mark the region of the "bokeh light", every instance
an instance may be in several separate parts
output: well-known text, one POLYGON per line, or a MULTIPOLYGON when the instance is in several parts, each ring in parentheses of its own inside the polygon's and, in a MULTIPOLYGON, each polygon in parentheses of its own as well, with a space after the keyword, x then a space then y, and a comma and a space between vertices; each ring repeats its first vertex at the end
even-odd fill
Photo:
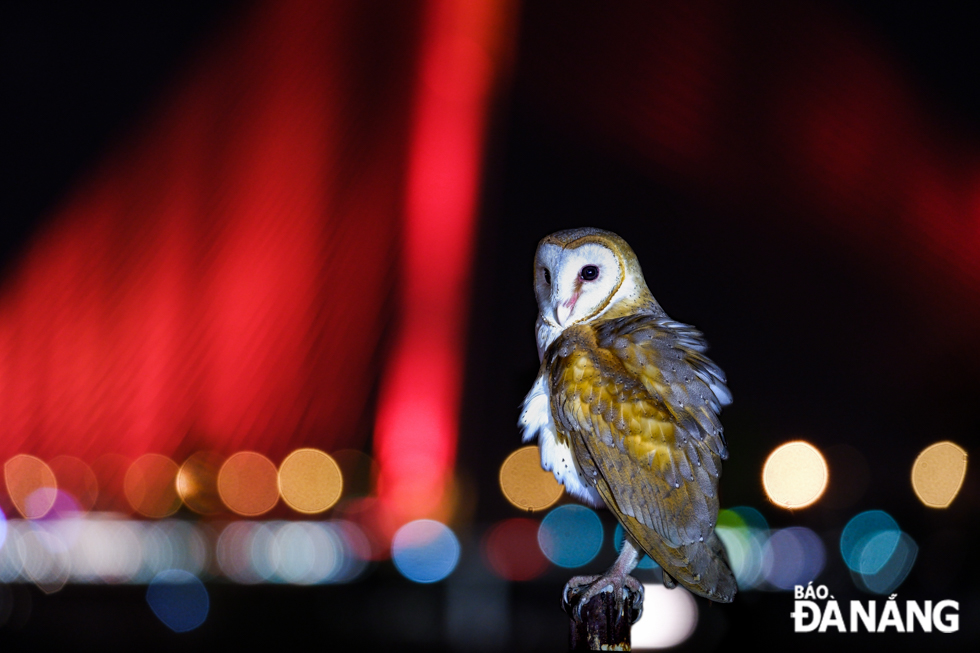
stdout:
POLYGON ((184 504, 191 510, 199 514, 206 515, 216 514, 222 510, 222 505, 217 486, 217 477, 223 461, 222 457, 217 453, 208 451, 201 451, 193 454, 184 461, 179 470, 176 480, 176 489, 184 504))
POLYGON ((166 570, 156 575, 147 587, 146 600, 153 612, 167 627, 176 632, 185 632, 195 629, 206 620, 209 609, 209 596, 204 584, 195 576, 183 570, 166 570))
POLYGON ((344 555, 337 571, 330 581, 336 583, 345 583, 353 581, 362 576, 368 570, 368 561, 372 559, 372 547, 366 534, 356 523, 340 519, 336 519, 329 522, 332 531, 337 534, 344 546, 344 555))
POLYGON ((460 553, 459 541, 453 532, 445 525, 435 520, 422 519, 410 522, 397 530, 392 541, 392 559, 397 569, 408 579, 420 583, 431 583, 443 580, 455 569, 460 553))
POLYGON ((604 532, 601 521, 595 511, 577 504, 568 504, 556 508, 550 511, 541 522, 538 532, 538 541, 541 551, 553 563, 561 567, 572 568, 584 565, 594 559, 601 548, 604 532))
POLYGON ((0 550, 0 585, 12 583, 20 580, 23 569, 23 546, 18 526, 19 519, 5 522, 4 533, 4 542, 0 550))
MULTIPOLYGON (((618 522, 613 534, 613 540, 614 548, 617 553, 621 552, 625 538, 625 529, 618 522)), ((653 559, 643 553, 636 567, 640 569, 653 569, 659 566, 653 559)))
POLYGON ((727 510, 735 518, 741 522, 744 526, 768 533, 769 525, 766 519, 758 509, 750 506, 736 506, 727 510))
POLYGON ((888 594, 895 590, 906 578, 912 567, 918 552, 918 546, 909 535, 901 531, 896 521, 889 514, 879 509, 860 513, 851 519, 842 531, 840 543, 842 555, 856 585, 860 588, 873 593, 888 594))
POLYGON ((632 650, 646 650, 666 648, 676 646, 687 640, 694 633, 698 619, 698 610, 696 601, 689 592, 669 589, 660 584, 644 584, 645 596, 641 618, 631 628, 632 650))
POLYGON ((22 547, 21 551, 23 572, 30 581, 47 594, 59 591, 68 581, 71 567, 66 547, 56 533, 44 528, 32 528, 24 530, 21 534, 22 547))
POLYGON ((162 572, 179 570, 200 578, 210 573, 219 573, 235 582, 248 584, 266 582, 306 585, 317 583, 345 583, 360 577, 366 569, 369 546, 363 533, 355 524, 341 520, 323 522, 239 521, 215 528, 205 523, 174 519, 151 521, 126 520, 110 514, 97 512, 83 516, 35 521, 17 519, 6 522, 6 535, 0 547, 0 583, 33 582, 46 591, 57 591, 65 582, 147 584, 162 572))
POLYGON ((483 553, 488 565, 492 571, 502 578, 512 581, 527 581, 542 575, 548 566, 548 561, 541 552, 537 544, 538 524, 535 520, 524 518, 511 518, 498 523, 488 530, 483 539, 483 553))
MULTIPOLYGON (((48 520, 55 519, 63 520, 80 516, 83 512, 80 508, 78 503, 72 495, 60 488, 54 491, 54 498, 51 507, 43 518, 48 520)), ((37 491, 43 493, 36 499, 30 497, 28 500, 29 505, 35 501, 46 501, 50 498, 49 489, 37 491)))
POLYGON ((135 580, 139 582, 146 582, 160 572, 169 569, 179 569, 199 577, 206 572, 211 559, 212 539, 209 527, 179 519, 168 519, 151 523, 143 523, 139 531, 142 547, 142 566, 135 580))
POLYGON ((278 472, 275 466, 267 457, 255 452, 239 452, 228 458, 222 466, 218 475, 218 492, 225 505, 235 513, 245 516, 257 516, 269 511, 275 506, 279 497, 278 472))
POLYGON ((221 572, 229 579, 242 584, 255 584, 263 580, 252 567, 252 555, 251 550, 253 533, 261 525, 255 522, 233 522, 228 524, 222 529, 216 544, 216 559, 221 572))
POLYGON ((828 483, 828 469, 825 459, 816 447, 804 441, 794 441, 777 447, 769 456, 763 467, 763 485, 767 495, 773 503, 783 508, 796 509, 811 505, 820 498, 828 483))
POLYGON ((285 583, 306 585, 324 582, 334 577, 343 563, 344 555, 342 542, 336 532, 327 525, 311 522, 291 522, 282 524, 276 533, 276 541, 279 557, 276 569, 277 576, 285 583))
POLYGON ((933 508, 947 508, 958 494, 963 484, 967 468, 967 452, 954 443, 946 441, 933 444, 922 451, 914 461, 911 478, 914 491, 922 503, 933 508))
POLYGON ((249 549, 251 567, 261 581, 276 581, 275 575, 279 560, 279 551, 276 539, 276 532, 281 522, 266 522, 258 524, 251 532, 251 545, 249 549))
POLYGON ((813 531, 805 527, 790 527, 773 532, 762 548, 763 572, 766 581, 774 587, 783 590, 789 590, 798 585, 804 585, 816 579, 823 570, 826 559, 826 550, 819 536, 813 531))
POLYGON ((294 451, 284 460, 279 470, 279 485, 283 500, 293 509, 302 513, 313 514, 327 510, 335 505, 342 493, 343 481, 340 467, 329 455, 319 450, 307 448, 294 451))
MULTIPOLYGON (((869 563, 868 567, 877 569, 873 572, 861 573, 852 570, 851 574, 856 586, 866 591, 877 594, 890 594, 898 588, 908 575, 917 557, 918 547, 914 540, 905 532, 900 532, 893 548, 890 541, 885 543, 886 548, 892 549, 891 553, 881 566, 869 563)), ((877 556, 877 539, 884 538, 891 540, 890 533, 879 533, 870 539, 866 548, 872 551, 872 555, 877 556)))
POLYGON ((40 519, 53 507, 56 496, 57 485, 55 477, 48 465, 36 457, 24 454, 12 456, 4 465, 4 476, 8 494, 14 506, 21 515, 28 519, 40 519))
POLYGON ((501 466, 499 476, 500 487, 504 495, 511 504, 523 510, 530 511, 544 510, 556 503, 562 495, 564 489, 551 472, 542 469, 539 446, 531 445, 519 449, 510 454, 501 466))
POLYGON ((99 492, 98 482, 96 476, 91 467, 82 460, 73 456, 59 455, 47 462, 55 477, 57 487, 71 495, 75 501, 79 512, 87 513, 94 508, 99 492))
POLYGON ((144 550, 139 523, 108 518, 89 518, 82 520, 82 526, 71 552, 72 570, 73 580, 84 582, 123 583, 136 580, 144 559, 144 550))
POLYGON ((746 505, 720 511, 715 531, 726 547, 732 570, 735 575, 739 588, 744 591, 755 588, 764 580, 763 559, 763 548, 768 537, 768 525, 759 511, 746 505))
POLYGON ((160 454, 145 454, 134 461, 128 470, 124 479, 124 491, 127 499, 135 511, 150 518, 162 518, 174 514, 179 508, 181 503, 176 486, 176 480, 179 469, 175 462, 160 454))
POLYGON ((363 551, 367 546, 362 533, 351 523, 342 521, 324 522, 291 522, 278 521, 265 523, 251 522, 233 522, 223 528, 215 548, 218 566, 226 577, 238 583, 253 584, 267 581, 306 585, 312 584, 348 582, 358 577, 366 567, 363 551))
POLYGON ((886 512, 879 510, 873 510, 860 513, 851 519, 842 531, 840 542, 841 553, 845 562, 850 569, 859 573, 875 573, 888 559, 894 551, 899 539, 900 529, 896 521, 886 512))

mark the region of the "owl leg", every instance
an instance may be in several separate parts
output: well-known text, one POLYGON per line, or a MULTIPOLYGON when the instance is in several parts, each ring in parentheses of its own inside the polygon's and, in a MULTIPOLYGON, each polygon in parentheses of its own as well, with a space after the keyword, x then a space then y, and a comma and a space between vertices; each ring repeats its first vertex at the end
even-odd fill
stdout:
POLYGON ((643 585, 629 574, 637 565, 642 555, 626 537, 621 553, 613 565, 603 575, 587 576, 576 576, 569 580, 563 591, 563 607, 574 606, 576 617, 581 621, 583 606, 602 592, 612 592, 616 603, 621 613, 625 608, 625 601, 629 591, 634 594, 634 605, 639 607, 636 619, 642 610, 642 602, 644 594, 643 585))

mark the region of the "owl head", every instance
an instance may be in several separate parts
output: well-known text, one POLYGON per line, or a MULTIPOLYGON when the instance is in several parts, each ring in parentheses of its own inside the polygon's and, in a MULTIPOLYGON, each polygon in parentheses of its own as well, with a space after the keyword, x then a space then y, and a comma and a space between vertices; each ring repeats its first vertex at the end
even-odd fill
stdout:
POLYGON ((562 331, 570 326, 594 320, 617 308, 637 309, 644 305, 657 306, 644 280, 636 255, 625 241, 614 233, 593 228, 580 228, 556 232, 542 239, 537 248, 534 267, 534 286, 539 312, 539 352, 562 331))

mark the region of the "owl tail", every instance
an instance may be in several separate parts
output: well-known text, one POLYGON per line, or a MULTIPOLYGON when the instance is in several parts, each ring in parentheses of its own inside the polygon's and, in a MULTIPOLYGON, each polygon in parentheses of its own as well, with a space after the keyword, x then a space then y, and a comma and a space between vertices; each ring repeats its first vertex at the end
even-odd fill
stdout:
MULTIPOLYGON (((730 566, 725 549, 717 535, 713 532, 705 542, 699 542, 675 548, 660 544, 660 551, 646 551, 662 566, 664 573, 693 593, 718 602, 732 602, 737 589, 736 580, 730 566)), ((670 586, 670 581, 665 577, 665 585, 670 586)))
MULTIPOLYGON (((622 522, 638 546, 661 566, 665 574, 695 594, 717 602, 732 602, 737 590, 736 580, 730 566, 724 546, 714 531, 704 541, 675 547, 668 544, 656 533, 630 517, 626 517, 622 522)), ((665 585, 671 587, 669 579, 665 578, 665 585)))

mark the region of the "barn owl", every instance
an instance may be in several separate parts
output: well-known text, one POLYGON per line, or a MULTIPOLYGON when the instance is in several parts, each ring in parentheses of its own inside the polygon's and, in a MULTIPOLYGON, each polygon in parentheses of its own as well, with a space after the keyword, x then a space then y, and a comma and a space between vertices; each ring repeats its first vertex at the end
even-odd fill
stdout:
POLYGON ((620 556, 604 575, 574 577, 565 588, 565 599, 576 593, 578 610, 599 592, 610 591, 620 598, 629 587, 642 597, 642 587, 630 574, 645 552, 662 567, 666 587, 683 586, 695 594, 720 602, 732 602, 737 586, 722 543, 714 531, 719 508, 718 483, 727 446, 719 419, 720 408, 732 402, 723 371, 704 355, 707 346, 699 330, 669 319, 648 289, 635 254, 622 238, 608 231, 584 228, 553 233, 539 242, 534 263, 534 287, 539 311, 536 326, 540 371, 525 401, 519 423, 525 441, 538 440, 543 468, 552 471, 570 494, 594 505, 606 504, 627 533, 620 556))

